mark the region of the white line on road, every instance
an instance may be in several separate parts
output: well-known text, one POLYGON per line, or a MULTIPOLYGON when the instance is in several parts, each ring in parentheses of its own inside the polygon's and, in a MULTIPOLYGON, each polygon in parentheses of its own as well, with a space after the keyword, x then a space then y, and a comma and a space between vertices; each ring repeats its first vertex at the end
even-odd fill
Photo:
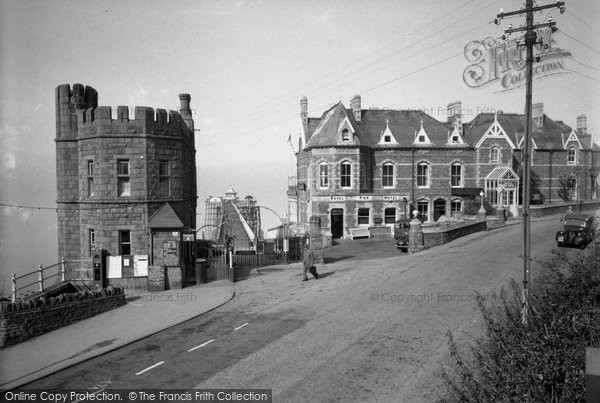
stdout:
POLYGON ((163 364, 164 364, 164 361, 161 361, 143 370, 138 372, 135 374, 136 376, 141 374, 154 368, 163 364))
POLYGON ((212 339, 202 344, 195 347, 191 348, 186 351, 190 352, 193 351, 197 349, 205 346, 215 341, 212 339))
POLYGON ((243 325, 239 326, 238 327, 233 330, 236 331, 248 325, 248 323, 244 323, 243 325))

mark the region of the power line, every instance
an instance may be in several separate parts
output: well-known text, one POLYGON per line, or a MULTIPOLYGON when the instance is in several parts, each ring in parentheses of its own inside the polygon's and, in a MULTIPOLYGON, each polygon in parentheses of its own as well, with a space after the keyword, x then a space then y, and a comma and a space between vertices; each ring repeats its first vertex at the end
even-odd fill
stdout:
MULTIPOLYGON (((471 29, 463 33, 450 38, 442 42, 439 42, 429 47, 395 62, 378 68, 369 72, 369 74, 379 71, 394 65, 408 60, 426 52, 435 48, 441 46, 458 38, 465 35, 482 28, 490 24, 491 23, 486 23, 471 29)), ((236 136, 230 137, 221 141, 207 144, 209 145, 216 144, 220 143, 229 139, 240 137, 241 136, 236 136)), ((361 70, 358 70, 340 78, 338 81, 341 81, 345 78, 349 77, 354 74, 361 70)), ((243 124, 234 126, 227 131, 229 131, 246 126, 243 124)), ((313 95, 321 94, 327 92, 326 90, 322 90, 324 91, 314 92, 313 95)), ((271 110, 271 113, 279 112, 284 110, 285 109, 271 110)), ((286 121, 293 119, 289 118, 285 120, 276 123, 282 123, 286 121)), ((328 84, 318 88, 316 89, 326 88, 328 84)), ((365 67, 369 67, 376 63, 373 63, 365 67)), ((324 108, 324 106, 318 108, 324 108)))
MULTIPOLYGON (((362 90, 361 92, 365 93, 389 84, 391 83, 410 76, 430 68, 457 57, 463 55, 462 52, 443 59, 437 62, 433 63, 421 68, 400 76, 381 84, 379 84, 373 87, 362 90)), ((274 123, 269 124, 260 128, 249 131, 243 132, 235 136, 230 137, 222 140, 211 143, 206 144, 202 144, 202 147, 206 147, 222 143, 223 142, 232 140, 236 138, 244 137, 250 134, 252 134, 259 130, 269 128, 277 124, 286 122, 297 118, 295 115, 294 117, 290 117, 274 123)), ((324 108, 328 105, 324 105, 318 108, 324 108)))
POLYGON ((45 210, 53 210, 57 211, 59 209, 56 207, 34 206, 20 205, 1 203, 0 202, 0 206, 5 207, 10 207, 22 209, 26 209, 45 210))
MULTIPOLYGON (((326 82, 315 88, 317 90, 341 81, 351 75, 368 68, 399 53, 408 49, 440 33, 453 26, 458 24, 476 14, 500 0, 495 0, 494 2, 484 6, 460 19, 459 19, 420 39, 419 42, 414 42, 392 53, 365 65, 347 74, 341 78, 337 78, 333 81, 326 82)), ((294 102, 298 99, 296 97, 268 106, 272 101, 266 103, 261 107, 253 108, 242 113, 216 123, 215 127, 226 127, 231 123, 239 120, 244 117, 253 115, 260 111, 267 111, 272 112, 272 108, 276 108, 282 105, 285 105, 291 102, 294 102)), ((368 53, 355 61, 347 65, 340 69, 335 70, 308 84, 293 91, 290 91, 289 94, 295 94, 300 90, 306 91, 308 87, 321 81, 324 77, 328 77, 347 69, 351 66, 365 60, 366 57, 376 53, 392 45, 386 45, 378 50, 368 53)), ((423 29, 418 29, 407 34, 419 33, 423 29)), ((274 99, 284 98, 288 93, 283 95, 274 99)), ((461 8, 471 3, 471 1, 464 4, 461 8)), ((452 12, 445 15, 446 16, 452 14, 452 12)), ((427 25, 431 25, 435 20, 427 25)), ((223 131, 228 130, 232 129, 223 129, 223 131)), ((442 15, 438 20, 444 17, 442 15)), ((439 42, 436 46, 440 46, 439 42)))
POLYGON ((600 33, 597 31, 590 25, 576 15, 567 10, 566 13, 572 16, 584 25, 590 29, 590 30, 598 35, 600 35, 600 33))
POLYGON ((600 83, 600 80, 599 80, 588 75, 584 73, 582 73, 572 69, 564 68, 564 70, 566 70, 582 76, 592 80, 596 82, 600 83))
MULTIPOLYGON (((346 64, 341 68, 334 70, 307 84, 287 92, 264 103, 260 106, 255 107, 233 116, 216 122, 215 124, 219 126, 222 122, 226 123, 237 120, 241 117, 250 116, 256 112, 278 106, 278 104, 271 106, 267 106, 274 101, 296 93, 301 90, 306 90, 306 88, 313 85, 326 78, 334 75, 341 71, 346 70, 350 67, 364 60, 369 56, 377 53, 382 50, 394 45, 400 40, 404 39, 404 37, 397 39, 386 45, 363 55, 351 62, 346 64)), ((425 28, 447 17, 474 2, 476 0, 470 0, 449 12, 444 14, 437 18, 406 34, 409 35, 421 32, 425 28)), ((490 3, 490 4, 478 10, 478 12, 494 3, 490 3)), ((402 50, 414 45, 414 43, 401 49, 402 50)), ((285 101, 285 103, 296 100, 296 98, 290 99, 292 100, 285 101)), ((458 22, 454 22, 451 26, 456 24, 458 22)))
POLYGON ((573 37, 562 30, 559 31, 569 38, 581 44, 582 45, 598 54, 600 54, 600 51, 597 50, 588 45, 581 41, 573 37))

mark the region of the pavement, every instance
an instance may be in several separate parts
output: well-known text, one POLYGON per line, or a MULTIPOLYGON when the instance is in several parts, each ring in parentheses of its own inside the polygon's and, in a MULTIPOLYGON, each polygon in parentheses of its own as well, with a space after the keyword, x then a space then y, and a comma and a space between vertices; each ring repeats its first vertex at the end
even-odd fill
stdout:
POLYGON ((235 296, 236 290, 235 285, 227 280, 213 282, 179 289, 160 292, 150 292, 139 289, 125 289, 127 303, 120 307, 34 338, 25 342, 0 350, 0 389, 5 391, 16 388, 66 368, 116 349, 213 310, 229 301, 235 296))
MULTIPOLYGON (((222 280, 177 290, 170 290, 162 292, 150 292, 138 289, 125 289, 126 305, 42 335, 22 343, 0 350, 0 390, 11 390, 66 368, 111 351, 213 310, 231 300, 240 288, 226 280, 222 280)), ((521 220, 512 218, 495 228, 500 228, 520 224, 521 220)), ((535 218, 534 221, 559 219, 557 215, 535 218)), ((373 257, 366 253, 360 260, 373 257)), ((396 248, 390 248, 390 253, 397 254, 396 248)), ((344 254, 344 248, 335 251, 344 254)))

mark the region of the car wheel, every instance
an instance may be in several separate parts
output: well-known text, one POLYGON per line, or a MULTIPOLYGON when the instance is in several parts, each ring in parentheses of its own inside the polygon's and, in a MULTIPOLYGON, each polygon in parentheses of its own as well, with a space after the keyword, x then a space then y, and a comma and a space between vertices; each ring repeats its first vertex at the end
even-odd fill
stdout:
POLYGON ((560 247, 564 246, 563 245, 563 243, 561 242, 557 242, 557 246, 560 247))
POLYGON ((585 249, 585 248, 587 245, 585 242, 580 245, 580 249, 583 249, 581 250, 585 249))

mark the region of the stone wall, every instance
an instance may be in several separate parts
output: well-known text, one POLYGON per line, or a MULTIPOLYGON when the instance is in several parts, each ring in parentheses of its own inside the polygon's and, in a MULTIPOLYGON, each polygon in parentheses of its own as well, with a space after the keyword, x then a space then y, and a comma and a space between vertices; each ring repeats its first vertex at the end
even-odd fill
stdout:
POLYGON ((121 288, 109 289, 91 292, 89 291, 71 294, 62 294, 55 298, 34 300, 27 303, 5 303, 1 304, 0 321, 0 348, 20 343, 43 334, 126 304, 125 295, 121 288))
POLYGON ((469 222, 462 224, 454 225, 447 227, 423 228, 424 247, 428 248, 444 244, 452 241, 460 237, 482 231, 486 231, 487 227, 487 224, 485 220, 479 220, 475 222, 469 222))
POLYGON ((575 202, 567 203, 563 203, 555 205, 549 206, 530 206, 530 215, 533 217, 540 217, 548 215, 560 214, 564 215, 568 207, 571 206, 574 212, 580 212, 579 206, 581 205, 581 212, 592 212, 600 207, 600 200, 595 201, 581 201, 579 204, 575 202))

